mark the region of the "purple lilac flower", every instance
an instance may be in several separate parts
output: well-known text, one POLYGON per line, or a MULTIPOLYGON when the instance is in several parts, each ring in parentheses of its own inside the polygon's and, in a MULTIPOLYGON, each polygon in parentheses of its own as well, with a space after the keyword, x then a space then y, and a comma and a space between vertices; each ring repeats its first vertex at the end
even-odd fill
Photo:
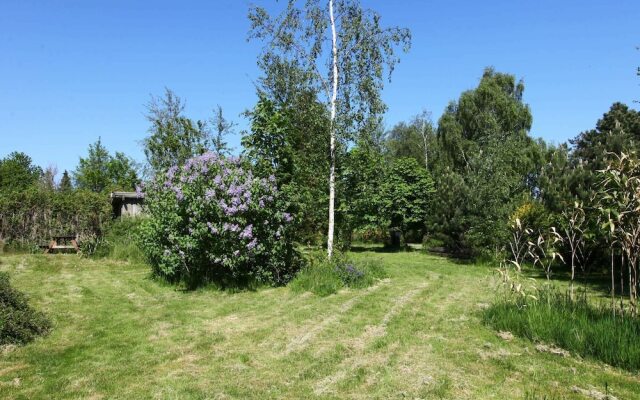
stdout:
POLYGON ((175 186, 174 190, 176 194, 176 198, 178 201, 182 201, 184 199, 184 195, 181 189, 182 188, 176 187, 175 186))
POLYGON ((215 191, 212 189, 208 189, 205 194, 205 198, 208 200, 211 200, 214 196, 215 198, 215 191))
POLYGON ((216 234, 218 233, 218 229, 210 222, 207 222, 207 225, 209 229, 212 234, 216 234))
POLYGON ((225 231, 236 232, 240 230, 240 228, 237 224, 233 224, 225 223, 223 226, 223 231, 225 231))
POLYGON ((242 239, 252 239, 253 237, 253 225, 249 224, 251 225, 247 225, 244 230, 240 233, 239 237, 242 239))
POLYGON ((283 217, 286 222, 291 222, 293 219, 291 215, 291 214, 285 212, 284 214, 283 212, 283 217))
POLYGON ((172 180, 174 178, 176 171, 177 173, 178 168, 177 166, 173 166, 169 168, 167 172, 167 178, 168 180, 172 180))
POLYGON ((254 238, 252 241, 247 244, 247 249, 251 251, 252 250, 257 246, 257 239, 254 238))

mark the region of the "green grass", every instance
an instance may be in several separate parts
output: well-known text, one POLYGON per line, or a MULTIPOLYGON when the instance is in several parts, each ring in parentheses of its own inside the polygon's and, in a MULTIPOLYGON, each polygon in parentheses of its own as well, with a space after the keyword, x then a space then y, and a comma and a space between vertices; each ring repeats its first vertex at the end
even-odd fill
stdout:
POLYGON ((359 261, 380 260, 389 277, 363 289, 341 289, 335 294, 323 297, 307 292, 296 293, 287 287, 233 293, 204 289, 187 292, 151 280, 146 265, 112 260, 92 260, 70 255, 39 256, 13 255, 0 257, 0 270, 10 273, 13 285, 30 296, 30 304, 48 314, 54 325, 50 334, 23 347, 0 350, 0 399, 146 399, 264 398, 443 399, 522 399, 526 398, 585 399, 573 387, 605 393, 605 386, 619 399, 640 398, 640 376, 591 360, 538 352, 529 340, 516 338, 506 342, 482 322, 483 309, 495 299, 495 279, 489 267, 459 264, 420 253, 379 253, 368 251, 351 255, 359 261))
POLYGON ((489 308, 485 314, 485 322, 499 330, 508 331, 531 340, 552 343, 585 357, 591 357, 615 366, 634 371, 640 370, 640 319, 628 317, 613 316, 608 306, 595 307, 585 295, 580 295, 575 301, 571 300, 568 294, 561 293, 558 289, 547 288, 538 292, 536 300, 530 298, 519 306, 507 300, 501 301, 489 308))

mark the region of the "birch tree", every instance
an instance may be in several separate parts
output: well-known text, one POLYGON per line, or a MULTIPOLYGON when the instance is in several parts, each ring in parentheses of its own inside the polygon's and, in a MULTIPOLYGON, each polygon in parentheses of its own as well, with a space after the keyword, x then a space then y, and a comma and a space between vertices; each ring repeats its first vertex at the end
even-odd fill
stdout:
POLYGON ((359 132, 367 132, 367 128, 379 122, 386 108, 380 96, 386 76, 390 78, 392 72, 399 59, 394 52, 399 45, 408 52, 411 39, 410 33, 406 28, 382 28, 380 15, 373 11, 362 8, 358 0, 309 0, 305 2, 289 0, 280 14, 272 16, 264 7, 254 6, 249 11, 251 26, 248 38, 260 41, 264 44, 258 63, 264 71, 273 71, 272 65, 286 65, 297 71, 302 79, 298 83, 302 89, 314 91, 330 110, 329 137, 328 149, 330 165, 328 181, 329 187, 329 206, 327 242, 327 254, 330 259, 334 248, 336 163, 339 148, 355 138, 359 132))

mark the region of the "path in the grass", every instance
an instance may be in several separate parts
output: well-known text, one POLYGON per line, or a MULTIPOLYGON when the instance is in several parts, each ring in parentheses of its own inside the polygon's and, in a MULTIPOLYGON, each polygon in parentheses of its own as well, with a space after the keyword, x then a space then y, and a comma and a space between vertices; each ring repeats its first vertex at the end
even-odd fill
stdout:
MULTIPOLYGON (((360 366, 365 363, 363 353, 366 348, 372 341, 385 335, 389 323, 428 286, 426 282, 410 290, 403 295, 395 299, 391 308, 385 314, 380 322, 375 325, 367 325, 362 335, 352 342, 352 347, 356 350, 353 355, 344 359, 337 367, 339 371, 322 379, 314 385, 314 393, 317 395, 322 395, 331 390, 333 386, 348 376, 348 374, 360 366)), ((389 355, 375 361, 377 363, 383 363, 389 355)), ((368 366, 371 360, 366 360, 368 366)))
POLYGON ((362 293, 348 300, 342 304, 336 312, 318 322, 314 323, 314 325, 305 330, 305 333, 292 339, 287 345, 284 352, 284 355, 288 355, 293 352, 302 350, 319 334, 331 325, 337 322, 341 315, 351 310, 357 302, 361 300, 365 296, 376 291, 391 281, 386 279, 368 288, 362 293))

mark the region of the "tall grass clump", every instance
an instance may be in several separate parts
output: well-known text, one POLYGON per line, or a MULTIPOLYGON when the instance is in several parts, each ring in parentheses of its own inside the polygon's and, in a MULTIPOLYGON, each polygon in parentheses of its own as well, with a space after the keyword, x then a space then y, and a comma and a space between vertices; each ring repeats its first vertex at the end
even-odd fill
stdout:
POLYGON ((104 232, 102 236, 92 238, 81 242, 81 248, 83 253, 91 257, 100 258, 108 258, 118 260, 134 262, 143 262, 145 258, 144 254, 138 245, 138 234, 140 225, 143 217, 123 217, 111 221, 104 226, 104 232))
POLYGON ((585 357, 590 357, 614 366, 633 371, 640 371, 640 347, 637 342, 640 335, 640 319, 628 315, 624 316, 614 315, 610 308, 603 305, 598 307, 591 304, 584 293, 572 300, 570 294, 565 294, 553 288, 548 287, 537 291, 535 296, 521 297, 516 302, 506 297, 501 299, 484 312, 483 319, 485 323, 497 330, 509 331, 517 335, 535 341, 541 341, 554 344, 585 357))
POLYGON ((0 345, 15 344, 25 344, 33 340, 38 336, 48 333, 51 327, 49 320, 41 313, 33 309, 28 303, 25 295, 11 286, 8 274, 0 271, 0 345))
POLYGON ((335 293, 342 288, 346 287, 353 288, 365 288, 371 286, 377 281, 386 277, 386 272, 379 262, 369 261, 354 261, 341 254, 336 254, 329 260, 324 252, 314 252, 308 256, 306 265, 295 277, 288 286, 295 292, 304 292, 308 291, 320 296, 327 296, 335 293))

